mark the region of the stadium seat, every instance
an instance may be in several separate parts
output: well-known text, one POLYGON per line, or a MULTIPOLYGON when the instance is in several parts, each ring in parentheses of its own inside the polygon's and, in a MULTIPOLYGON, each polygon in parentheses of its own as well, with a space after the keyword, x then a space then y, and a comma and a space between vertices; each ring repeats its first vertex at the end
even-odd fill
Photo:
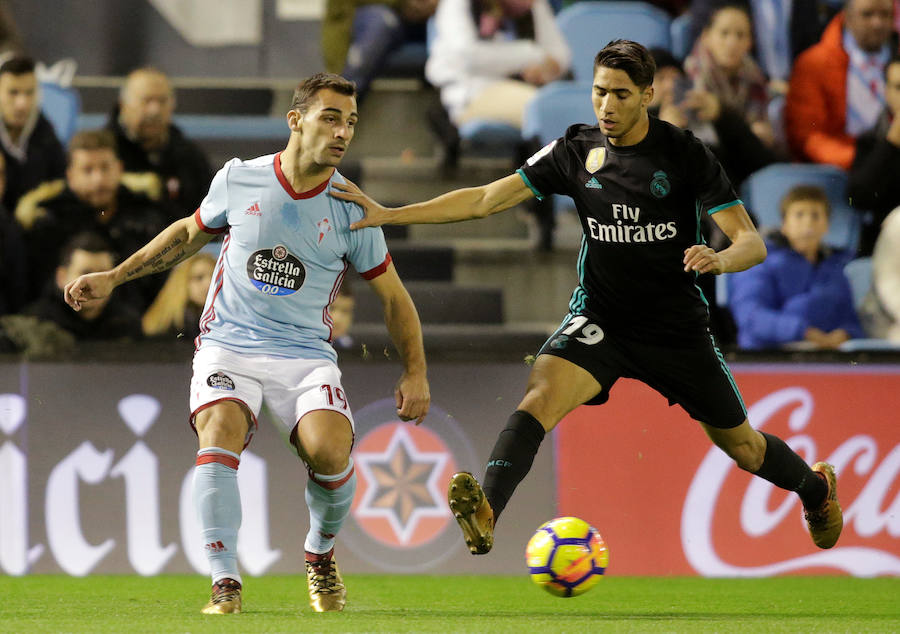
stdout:
POLYGON ((670 26, 671 52, 678 60, 682 61, 689 55, 694 43, 690 39, 690 30, 692 19, 691 13, 685 13, 673 19, 670 26))
POLYGON ((81 101, 79 93, 74 88, 64 87, 57 84, 47 82, 41 84, 41 106, 43 113, 53 127, 60 142, 66 146, 78 127, 78 119, 81 107, 81 101))
POLYGON ((747 208, 756 218, 760 229, 777 229, 781 226, 780 201, 789 190, 798 185, 817 185, 824 189, 832 207, 829 231, 824 240, 827 244, 852 251, 857 249, 860 232, 861 217, 847 205, 847 173, 834 166, 819 164, 777 163, 766 167, 752 174, 744 183, 741 190, 741 197, 747 208))
MULTIPOLYGON (((562 136, 570 125, 577 123, 596 125, 596 119, 591 100, 591 82, 556 81, 543 86, 526 107, 523 120, 522 137, 526 139, 538 139, 542 145, 562 136)), ((561 209, 572 207, 572 199, 566 196, 555 196, 554 201, 554 208, 557 212, 561 209)))
POLYGON ((872 286, 872 261, 871 257, 860 257, 849 262, 844 268, 844 273, 848 280, 852 291, 854 307, 859 311, 865 298, 872 286))
POLYGON ((544 144, 562 136, 570 125, 577 123, 597 124, 596 118, 591 101, 591 82, 557 81, 548 84, 539 89, 524 111, 522 135, 525 139, 537 138, 544 144))
POLYGON ((648 47, 660 47, 671 50, 670 17, 664 10, 644 2, 584 1, 566 7, 558 15, 558 23, 572 50, 573 56, 572 70, 576 81, 593 81, 593 61, 596 53, 610 41, 621 38, 634 40, 648 47))

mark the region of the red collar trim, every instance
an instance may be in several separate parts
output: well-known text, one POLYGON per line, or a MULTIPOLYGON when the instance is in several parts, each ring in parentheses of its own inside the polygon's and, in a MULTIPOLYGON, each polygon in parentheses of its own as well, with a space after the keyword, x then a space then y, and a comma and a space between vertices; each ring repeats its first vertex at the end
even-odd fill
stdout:
POLYGON ((277 179, 288 194, 294 200, 310 198, 319 194, 324 191, 334 173, 334 167, 327 178, 319 185, 305 192, 296 192, 285 176, 282 170, 280 158, 281 152, 276 154, 274 161, 274 169, 277 179))

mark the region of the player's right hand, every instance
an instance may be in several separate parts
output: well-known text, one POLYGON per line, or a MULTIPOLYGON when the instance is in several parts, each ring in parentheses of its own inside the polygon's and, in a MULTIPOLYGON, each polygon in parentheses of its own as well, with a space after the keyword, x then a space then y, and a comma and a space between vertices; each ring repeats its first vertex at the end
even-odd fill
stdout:
POLYGON ((332 189, 330 195, 339 199, 358 204, 363 208, 365 215, 362 219, 349 225, 351 230, 355 230, 367 227, 376 227, 387 223, 390 211, 373 200, 351 181, 347 180, 346 183, 332 183, 332 189))
POLYGON ((77 311, 81 309, 83 302, 98 299, 108 296, 115 287, 111 271, 100 272, 82 275, 66 285, 64 289, 64 298, 67 304, 77 311))

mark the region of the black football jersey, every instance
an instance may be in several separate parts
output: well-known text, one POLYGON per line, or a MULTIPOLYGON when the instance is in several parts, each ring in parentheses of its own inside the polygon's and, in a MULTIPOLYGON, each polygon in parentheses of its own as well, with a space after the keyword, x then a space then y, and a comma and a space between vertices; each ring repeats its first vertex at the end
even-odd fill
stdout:
POLYGON ((569 304, 569 312, 589 314, 601 327, 626 335, 663 341, 705 335, 709 317, 707 301, 696 284, 697 273, 685 273, 682 261, 685 248, 704 242, 700 232, 700 214, 710 214, 741 203, 720 165, 705 145, 688 132, 652 117, 647 136, 633 146, 617 147, 597 128, 580 124, 569 127, 565 134, 532 156, 517 172, 539 198, 553 194, 566 194, 574 200, 584 233, 577 263, 579 282, 569 304))

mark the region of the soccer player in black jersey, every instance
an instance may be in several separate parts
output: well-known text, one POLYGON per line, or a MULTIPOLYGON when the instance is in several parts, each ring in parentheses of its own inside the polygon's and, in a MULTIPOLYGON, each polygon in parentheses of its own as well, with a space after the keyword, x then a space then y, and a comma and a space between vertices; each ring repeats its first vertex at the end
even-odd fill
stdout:
POLYGON ((361 204, 367 217, 350 228, 387 224, 442 223, 478 218, 506 210, 532 197, 566 194, 574 199, 584 233, 577 264, 579 280, 561 325, 542 347, 531 370, 525 395, 499 436, 486 468, 483 489, 471 474, 463 472, 452 476, 447 498, 472 554, 488 553, 493 543, 493 527, 519 482, 525 477, 543 438, 568 412, 583 404, 604 404, 615 381, 622 376, 641 380, 684 409, 701 424, 711 440, 745 470, 800 495, 813 542, 822 549, 834 546, 843 526, 833 466, 820 462, 811 468, 778 437, 751 428, 740 393, 708 328, 708 305, 696 283, 698 275, 740 271, 760 263, 766 256, 765 246, 722 169, 708 149, 689 132, 648 116, 655 65, 647 49, 633 41, 612 41, 595 56, 592 101, 598 126, 575 125, 534 155, 516 173, 483 186, 457 190, 428 201, 388 210, 350 184, 332 195, 361 204), (700 233, 700 214, 709 214, 732 242, 718 253, 704 244, 700 233))

